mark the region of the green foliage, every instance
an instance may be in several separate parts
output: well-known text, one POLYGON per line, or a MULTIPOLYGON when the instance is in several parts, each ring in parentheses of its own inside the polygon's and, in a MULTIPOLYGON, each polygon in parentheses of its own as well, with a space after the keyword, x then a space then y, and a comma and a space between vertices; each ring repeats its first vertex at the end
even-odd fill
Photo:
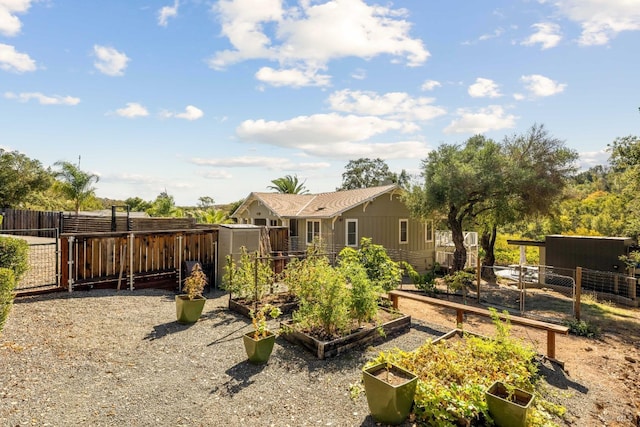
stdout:
POLYGON ((16 281, 18 283, 29 268, 28 258, 29 246, 25 240, 21 239, 0 236, 0 268, 7 268, 12 270, 16 281))
POLYGON ((274 319, 281 315, 282 313, 279 307, 274 306, 270 304, 264 304, 256 313, 253 309, 249 313, 252 320, 252 324, 254 328, 254 332, 253 339, 257 340, 260 338, 265 338, 268 334, 269 331, 267 325, 267 315, 273 319, 274 319))
POLYGON ((305 258, 301 260, 292 260, 286 267, 283 275, 286 286, 299 300, 299 308, 293 315, 294 322, 302 329, 309 331, 320 330, 325 338, 334 338, 350 331, 354 322, 360 323, 374 320, 377 312, 380 288, 370 280, 365 268, 361 263, 362 259, 355 250, 349 248, 341 254, 338 268, 331 267, 327 257, 320 253, 317 247, 310 247, 305 258))
POLYGON ((184 211, 175 205, 174 197, 170 195, 165 191, 160 193, 150 207, 145 211, 152 217, 184 217, 184 211))
POLYGON ((402 277, 402 271, 397 263, 390 258, 382 245, 373 244, 371 238, 362 237, 359 249, 357 250, 347 247, 342 250, 339 255, 340 262, 353 262, 360 263, 365 269, 368 277, 373 283, 373 285, 379 287, 386 292, 396 288, 401 283, 402 277))
POLYGON ((600 328, 596 325, 588 321, 584 320, 571 319, 563 323, 569 328, 569 332, 577 336, 581 336, 589 338, 597 338, 600 336, 601 332, 600 328))
MULTIPOLYGON (((429 342, 410 352, 395 349, 388 352, 382 352, 366 366, 384 362, 392 362, 418 375, 419 378, 414 399, 414 412, 417 424, 435 426, 469 425, 487 419, 489 415, 484 396, 486 389, 497 380, 528 391, 534 391, 539 378, 534 358, 536 352, 533 348, 513 339, 509 335, 509 323, 500 321, 495 310, 493 320, 497 330, 496 338, 486 338, 465 334, 464 339, 450 339, 435 344, 429 342)), ((540 412, 545 412, 545 407, 535 407, 532 419, 545 421, 532 425, 541 426, 548 422, 549 417, 539 416, 540 412)))
POLYGON ((257 258, 257 254, 249 254, 243 245, 238 263, 234 262, 231 256, 227 256, 227 261, 225 267, 222 283, 222 288, 226 290, 237 298, 243 299, 249 302, 260 301, 268 292, 274 281, 274 274, 269 259, 261 259, 257 258))
POLYGON ((206 276, 198 262, 193 268, 189 276, 185 280, 183 286, 183 290, 187 295, 190 300, 192 300, 197 297, 202 297, 203 290, 206 285, 208 281, 206 276))
POLYGON ((413 267, 412 265, 405 261, 400 261, 398 265, 409 277, 414 285, 419 289, 423 291, 429 295, 434 295, 438 292, 435 280, 437 275, 436 274, 435 267, 423 274, 418 273, 413 267))
POLYGON ((53 180, 49 172, 43 168, 41 164, 38 160, 34 160, 17 151, 6 151, 0 147, 0 207, 22 207, 31 195, 45 190, 51 186, 53 180))
POLYGON ((402 187, 407 187, 410 178, 404 169, 398 174, 391 172, 387 164, 381 159, 360 158, 356 160, 352 160, 348 162, 342 175, 342 186, 337 190, 348 190, 362 188, 366 188, 384 185, 392 183, 396 183, 402 187))
MULTIPOLYGON (((507 240, 512 239, 521 239, 523 236, 512 234, 499 234, 496 239, 494 250, 496 265, 502 265, 519 264, 520 258, 520 251, 519 246, 507 244, 507 240)), ((536 247, 527 246, 525 252, 527 263, 532 265, 539 264, 539 249, 536 247)))
POLYGON ((266 187, 276 191, 279 193, 290 194, 307 194, 308 192, 304 185, 304 182, 300 183, 297 175, 292 176, 287 174, 285 177, 278 178, 271 181, 271 183, 274 185, 266 187))
POLYGON ((133 197, 125 199, 124 204, 128 205, 131 212, 144 212, 148 210, 148 209, 152 207, 152 203, 144 200, 139 197, 133 197))
POLYGON ((1 332, 12 307, 14 296, 15 295, 13 291, 16 284, 15 276, 13 270, 8 268, 0 267, 0 330, 1 332))
POLYGON ((59 181, 59 189, 64 195, 73 201, 75 211, 77 214, 82 206, 95 195, 95 188, 91 185, 99 181, 99 176, 81 170, 80 167, 66 161, 59 161, 54 164, 61 169, 53 173, 59 181))
POLYGON ((475 280, 475 275, 471 273, 461 270, 460 270, 450 274, 446 275, 444 278, 445 283, 447 284, 448 288, 452 289, 454 292, 459 290, 463 291, 463 295, 466 299, 467 288, 473 285, 473 281, 475 280))

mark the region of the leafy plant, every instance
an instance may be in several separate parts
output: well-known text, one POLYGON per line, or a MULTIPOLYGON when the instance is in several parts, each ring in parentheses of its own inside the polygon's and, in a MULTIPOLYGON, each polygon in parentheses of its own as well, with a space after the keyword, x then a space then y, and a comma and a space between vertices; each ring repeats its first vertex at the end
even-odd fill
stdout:
POLYGON ((251 310, 249 314, 252 320, 252 324, 254 328, 253 340, 256 340, 260 338, 264 338, 267 336, 269 331, 267 325, 267 316, 271 317, 273 320, 282 314, 280 308, 277 307, 270 304, 266 304, 257 311, 251 310))
POLYGON ((459 270, 451 274, 445 275, 444 280, 448 287, 454 290, 454 291, 461 290, 463 291, 463 297, 466 303, 466 293, 468 287, 472 285, 475 278, 474 274, 461 270, 459 270))
POLYGON ((414 285, 419 289, 423 291, 429 295, 434 295, 438 292, 435 281, 437 275, 435 269, 435 267, 423 274, 418 273, 413 267, 412 265, 405 261, 400 261, 398 264, 401 269, 408 275, 414 285))
POLYGON ((26 240, 9 237, 0 237, 0 268, 7 268, 13 271, 16 282, 19 282, 22 277, 29 269, 28 258, 29 246, 26 240))
POLYGON ((357 250, 347 247, 342 250, 339 255, 340 259, 346 262, 359 262, 365 268, 367 275, 374 285, 379 287, 386 292, 396 288, 401 283, 402 275, 402 271, 397 263, 390 258, 382 245, 378 245, 373 243, 371 238, 362 237, 359 249, 357 250))
POLYGON ((571 319, 563 323, 569 328, 569 332, 572 334, 589 338, 596 338, 600 336, 601 332, 599 327, 588 321, 584 320, 571 319))
POLYGON ((359 326, 364 322, 370 321, 374 319, 377 313, 378 307, 378 297, 380 289, 373 284, 369 278, 365 269, 361 264, 341 260, 339 267, 340 272, 345 278, 349 284, 351 317, 357 320, 359 326))
POLYGON ((0 267, 0 330, 1 332, 11 309, 15 295, 13 291, 15 287, 16 283, 14 272, 11 269, 0 267))
POLYGON ((203 290, 206 285, 208 281, 206 276, 199 263, 196 263, 193 268, 189 276, 185 280, 183 285, 183 289, 184 293, 188 296, 189 300, 193 300, 197 297, 202 297, 203 290))
POLYGON ((273 270, 270 265, 269 259, 259 259, 257 253, 253 255, 249 254, 244 246, 241 249, 240 259, 236 265, 231 256, 227 256, 227 262, 225 266, 225 271, 222 282, 222 288, 234 295, 238 298, 245 299, 249 302, 260 301, 268 292, 274 280, 274 275, 273 270))
MULTIPOLYGON (((484 392, 494 381, 498 380, 528 391, 534 390, 538 380, 534 349, 510 337, 510 321, 502 321, 494 309, 492 317, 496 330, 496 337, 488 338, 465 334, 463 339, 457 339, 442 341, 436 344, 429 342, 410 352, 397 349, 381 353, 366 365, 371 366, 383 362, 396 364, 419 375, 414 404, 414 413, 417 424, 440 426, 483 424, 489 417, 484 392)), ((532 420, 537 420, 535 426, 550 425, 547 410, 543 402, 533 410, 532 420)), ((556 407, 553 413, 561 413, 556 407)), ((535 401, 544 402, 544 398, 535 401)))

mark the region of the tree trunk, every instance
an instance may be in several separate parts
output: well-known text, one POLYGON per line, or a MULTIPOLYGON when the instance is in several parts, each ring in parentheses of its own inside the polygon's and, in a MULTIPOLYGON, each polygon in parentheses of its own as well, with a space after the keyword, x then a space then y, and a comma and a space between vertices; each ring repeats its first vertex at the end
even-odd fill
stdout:
POLYGON ((463 270, 466 264, 467 252, 466 248, 464 245, 464 236, 463 232, 462 221, 457 218, 457 210, 453 207, 451 207, 448 216, 448 224, 451 230, 453 242, 455 247, 453 265, 453 272, 463 270))
POLYGON ((495 265, 495 244, 497 236, 497 226, 493 224, 491 230, 483 229, 480 240, 480 244, 484 251, 484 256, 482 260, 482 266, 488 268, 483 268, 481 274, 483 279, 492 281, 496 279, 495 273, 492 267, 495 265))

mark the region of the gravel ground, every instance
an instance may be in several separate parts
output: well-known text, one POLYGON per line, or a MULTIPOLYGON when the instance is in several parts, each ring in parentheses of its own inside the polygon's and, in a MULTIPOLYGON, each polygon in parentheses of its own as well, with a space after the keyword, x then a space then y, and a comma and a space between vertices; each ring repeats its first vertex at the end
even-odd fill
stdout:
POLYGON ((146 289, 132 291, 99 290, 19 298, 16 302, 0 338, 0 425, 77 426, 243 426, 374 426, 364 395, 354 400, 350 398, 349 385, 360 382, 362 366, 380 351, 396 347, 409 351, 447 330, 441 326, 413 322, 411 331, 368 348, 325 360, 318 360, 308 352, 279 338, 267 366, 255 366, 247 363, 241 335, 252 329, 249 320, 227 309, 228 296, 218 291, 209 293, 202 319, 192 326, 176 324, 174 294, 169 291, 146 289))

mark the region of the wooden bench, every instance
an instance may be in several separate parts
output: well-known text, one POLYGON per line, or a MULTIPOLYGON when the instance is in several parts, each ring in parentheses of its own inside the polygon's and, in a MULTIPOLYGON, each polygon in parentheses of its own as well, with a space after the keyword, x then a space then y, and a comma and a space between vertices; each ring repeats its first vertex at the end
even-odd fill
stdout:
MULTIPOLYGON (((491 317, 491 312, 487 309, 429 297, 409 292, 396 290, 392 290, 388 294, 394 309, 398 310, 398 302, 399 298, 404 298, 456 310, 456 324, 460 326, 463 322, 464 314, 469 313, 486 317, 491 317)), ((508 318, 511 323, 547 331, 547 358, 563 365, 563 363, 556 359, 555 346, 555 333, 568 334, 569 328, 564 326, 526 318, 518 316, 509 315, 499 312, 496 314, 503 320, 508 318)))

